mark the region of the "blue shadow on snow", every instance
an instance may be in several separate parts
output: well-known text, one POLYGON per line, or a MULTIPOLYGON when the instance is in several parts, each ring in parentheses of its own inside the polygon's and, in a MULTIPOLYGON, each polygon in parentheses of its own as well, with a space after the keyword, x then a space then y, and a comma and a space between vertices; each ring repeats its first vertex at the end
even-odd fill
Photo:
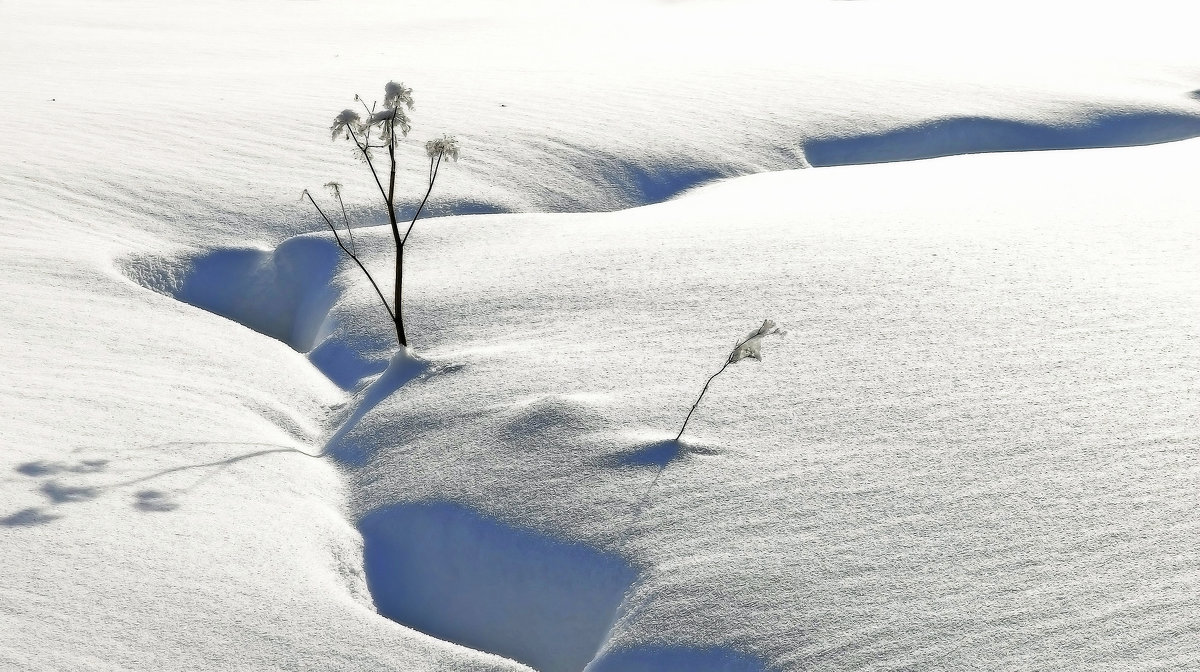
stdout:
POLYGON ((450 502, 393 505, 368 514, 358 524, 364 540, 364 564, 368 585, 379 612, 390 619, 444 640, 509 657, 545 672, 580 672, 601 646, 624 595, 635 579, 635 572, 623 558, 582 545, 511 526, 450 502))
POLYGON ((240 323, 254 330, 282 341, 298 351, 305 352, 313 347, 322 324, 335 299, 331 283, 338 265, 340 252, 332 242, 317 236, 302 236, 289 239, 273 250, 245 249, 228 249, 216 250, 193 259, 180 287, 173 294, 177 299, 240 323))
POLYGON ((1200 118, 1184 114, 1163 112, 1137 112, 1105 116, 1051 127, 1041 123, 984 117, 957 117, 925 122, 907 127, 858 137, 811 140, 804 147, 805 156, 812 166, 818 167, 911 160, 969 153, 1110 147, 1153 144, 1200 136, 1200 118))
POLYGON ((0 526, 11 527, 29 527, 46 524, 62 517, 57 515, 46 513, 42 508, 27 508, 0 519, 0 526))
POLYGON ((387 364, 376 359, 364 357, 354 344, 333 338, 329 338, 323 341, 308 353, 308 360, 334 383, 344 390, 351 390, 366 378, 380 373, 386 369, 387 364))
POLYGON ((680 457, 683 449, 679 442, 672 440, 667 440, 636 447, 632 451, 615 456, 614 462, 620 466, 633 466, 637 467, 656 466, 662 468, 680 457))
POLYGON ((726 177, 724 173, 713 168, 702 167, 682 168, 662 168, 644 167, 634 164, 627 164, 621 172, 612 177, 619 184, 623 183, 635 196, 638 202, 647 204, 663 202, 697 186, 726 177))
POLYGON ((606 461, 613 466, 648 467, 657 467, 661 469, 691 454, 700 455, 714 455, 718 453, 716 449, 703 446, 690 444, 671 439, 635 446, 628 451, 609 456, 606 461))

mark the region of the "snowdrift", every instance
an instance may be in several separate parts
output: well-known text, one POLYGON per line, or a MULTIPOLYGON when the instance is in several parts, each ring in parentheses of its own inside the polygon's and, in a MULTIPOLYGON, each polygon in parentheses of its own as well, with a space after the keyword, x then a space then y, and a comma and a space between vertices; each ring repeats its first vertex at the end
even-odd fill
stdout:
POLYGON ((1200 73, 1188 3, 903 2, 614 2, 273 3, 221 1, 148 10, 141 2, 0 4, 0 419, 6 449, 0 452, 0 667, 25 670, 104 669, 590 670, 1193 669, 1200 659, 1195 549, 1198 543, 1195 389, 1199 388, 1196 166, 1200 73), (343 183, 369 265, 387 270, 390 248, 364 168, 329 136, 329 116, 395 77, 414 87, 418 103, 398 190, 420 194, 425 134, 457 133, 464 159, 443 176, 411 243, 409 311, 414 353, 398 353, 375 298, 297 197, 333 179, 343 183), (716 382, 679 445, 668 440, 734 339, 769 316, 792 331, 757 364, 738 364, 716 382))

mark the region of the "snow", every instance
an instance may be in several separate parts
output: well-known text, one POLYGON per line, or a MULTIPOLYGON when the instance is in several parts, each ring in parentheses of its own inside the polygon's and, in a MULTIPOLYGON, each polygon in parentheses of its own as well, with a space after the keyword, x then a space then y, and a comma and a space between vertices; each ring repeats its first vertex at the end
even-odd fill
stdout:
POLYGON ((620 556, 601 554, 586 546, 569 544, 485 519, 470 510, 442 502, 424 502, 417 504, 401 504, 370 512, 359 524, 364 540, 364 563, 375 604, 383 615, 439 637, 508 656, 543 670, 558 672, 583 669, 603 642, 622 599, 635 578, 632 570, 620 556))
POLYGON ((697 2, 546 3, 222 2, 176 6, 58 0, 0 4, 0 414, 5 449, 0 452, 0 669, 736 670, 1194 668, 1200 660, 1197 543, 1198 242, 1199 203, 1190 170, 1200 156, 1200 75, 1187 3, 697 2), (327 133, 334 114, 394 79, 414 88, 413 140, 403 143, 399 189, 411 214, 426 186, 424 139, 456 135, 462 161, 445 167, 408 245, 405 306, 412 351, 400 350, 376 295, 299 194, 335 179, 343 185, 358 248, 377 279, 389 279, 391 238, 365 167, 327 133), (679 443, 672 441, 699 389, 739 336, 768 317, 790 332, 759 362, 741 363, 715 379, 679 443))

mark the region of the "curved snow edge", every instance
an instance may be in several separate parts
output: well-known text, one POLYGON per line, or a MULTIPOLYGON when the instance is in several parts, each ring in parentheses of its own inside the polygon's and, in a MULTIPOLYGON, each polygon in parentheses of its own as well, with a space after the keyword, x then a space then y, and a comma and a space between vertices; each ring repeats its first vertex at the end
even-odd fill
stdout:
POLYGON ((380 614, 435 637, 527 663, 541 672, 578 672, 586 667, 607 636, 613 617, 637 575, 625 559, 585 546, 509 525, 448 501, 392 505, 369 513, 357 524, 364 540, 364 564, 368 585, 380 614))
POLYGON ((335 281, 342 255, 334 242, 322 234, 305 234, 287 239, 274 249, 246 248, 228 248, 169 258, 149 256, 132 257, 116 262, 122 274, 143 287, 229 319, 286 344, 298 352, 306 354, 315 367, 343 389, 352 389, 365 377, 379 373, 382 366, 362 361, 357 353, 341 344, 326 342, 337 326, 331 311, 343 293, 335 281))
POLYGON ((1078 149, 1148 145, 1182 140, 1200 136, 1200 111, 1118 110, 1105 111, 1082 119, 1047 119, 1038 121, 979 116, 947 117, 856 136, 808 140, 803 150, 810 164, 819 167, 914 160, 962 154, 1021 151, 1078 149))

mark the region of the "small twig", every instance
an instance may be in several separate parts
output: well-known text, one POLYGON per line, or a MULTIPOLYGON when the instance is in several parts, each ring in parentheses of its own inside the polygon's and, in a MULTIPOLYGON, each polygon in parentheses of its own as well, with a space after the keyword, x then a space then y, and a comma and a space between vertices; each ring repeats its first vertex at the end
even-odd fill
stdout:
POLYGON ((379 178, 368 150, 369 147, 360 142, 357 135, 351 127, 347 126, 347 129, 356 145, 362 154, 374 178, 382 196, 387 201, 388 195, 383 186, 379 178))
POLYGON ((352 251, 357 255, 356 245, 354 240, 350 223, 348 219, 348 215, 342 198, 340 194, 340 185, 334 181, 326 185, 332 189, 341 209, 343 215, 343 219, 350 242, 350 246, 352 251))
POLYGON ((440 163, 443 153, 439 153, 436 158, 436 163, 434 163, 434 158, 431 156, 431 170, 428 188, 426 193, 414 215, 401 241, 401 246, 405 243, 415 223, 420 215, 431 193, 438 171, 440 167, 440 163))
POLYGON ((324 220, 333 233, 339 246, 359 267, 364 273, 375 290, 390 317, 395 321, 395 314, 392 309, 388 304, 375 280, 363 263, 353 251, 346 247, 338 233, 336 228, 330 219, 315 201, 307 189, 302 192, 303 196, 307 197, 317 211, 324 220))
POLYGON ((675 442, 679 441, 683 433, 690 418, 698 406, 704 394, 707 390, 713 379, 725 370, 730 363, 728 358, 724 365, 706 381, 698 398, 689 411, 682 426, 674 440, 675 442))
POLYGON ((755 337, 753 333, 752 335, 743 340, 737 342, 726 359, 724 365, 706 381, 699 396, 689 411, 681 428, 674 441, 678 442, 682 435, 690 418, 698 406, 702 398, 712 381, 730 365, 739 349, 755 337))

